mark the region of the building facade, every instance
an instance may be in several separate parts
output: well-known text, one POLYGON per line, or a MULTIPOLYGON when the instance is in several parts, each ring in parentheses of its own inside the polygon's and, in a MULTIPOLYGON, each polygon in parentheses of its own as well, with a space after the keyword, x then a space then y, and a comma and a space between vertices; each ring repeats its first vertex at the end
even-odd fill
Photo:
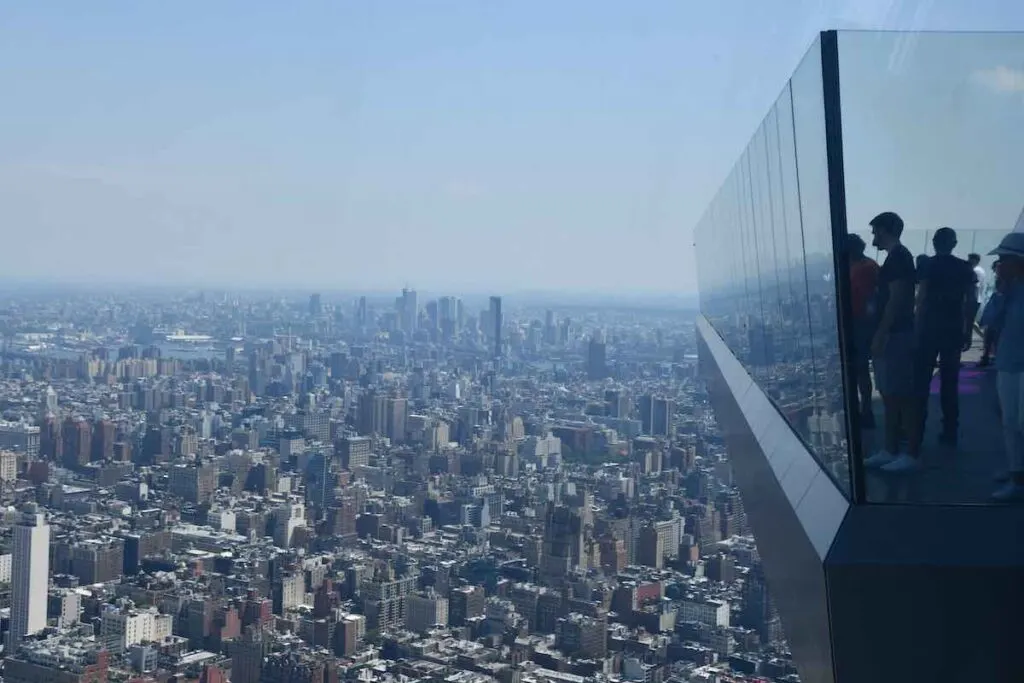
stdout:
POLYGON ((14 529, 11 576, 11 616, 10 639, 12 646, 17 643, 27 634, 35 633, 46 627, 48 596, 50 528, 43 513, 33 504, 29 504, 23 511, 14 529))

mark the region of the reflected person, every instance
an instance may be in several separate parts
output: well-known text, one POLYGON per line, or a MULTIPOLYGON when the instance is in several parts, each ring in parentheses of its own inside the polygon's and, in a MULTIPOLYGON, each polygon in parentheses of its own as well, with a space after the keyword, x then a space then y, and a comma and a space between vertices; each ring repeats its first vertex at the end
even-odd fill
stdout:
POLYGON ((920 283, 921 276, 927 266, 930 257, 926 254, 919 254, 915 259, 915 274, 916 282, 920 283))
POLYGON ((991 254, 999 257, 999 274, 1002 295, 992 313, 992 325, 999 337, 999 350, 995 358, 997 377, 996 383, 1001 409, 1005 446, 1008 463, 1008 472, 999 478, 1003 484, 992 494, 993 500, 1006 502, 1024 499, 1024 233, 1010 233, 1004 237, 1000 244, 991 254))
POLYGON ((972 320, 977 320, 979 310, 988 297, 988 275, 981 263, 981 256, 976 253, 970 253, 967 258, 968 263, 974 271, 976 281, 976 285, 974 294, 973 313, 972 320))
POLYGON ((1005 293, 1005 284, 1000 274, 1000 262, 998 258, 992 265, 994 280, 992 291, 985 304, 979 322, 982 329, 983 351, 978 366, 983 368, 991 366, 991 360, 997 348, 998 336, 998 330, 995 325, 995 315, 1000 309, 1005 293))
POLYGON ((917 305, 917 339, 919 395, 918 427, 912 435, 919 440, 923 437, 932 377, 937 363, 939 368, 940 396, 943 424, 939 439, 943 444, 954 445, 957 439, 959 412, 959 377, 962 352, 970 347, 973 331, 977 285, 975 272, 968 262, 953 255, 957 242, 956 232, 952 228, 944 227, 937 230, 932 241, 935 254, 919 274, 917 305))
POLYGON ((870 221, 874 246, 888 254, 880 269, 876 303, 878 322, 873 338, 871 351, 876 383, 882 396, 884 408, 884 447, 865 461, 865 466, 881 469, 888 472, 905 472, 919 468, 919 451, 909 430, 914 428, 913 418, 916 396, 915 369, 914 297, 916 276, 915 261, 910 252, 900 241, 904 226, 903 220, 894 212, 883 212, 870 221), (908 436, 908 452, 900 454, 900 445, 904 436, 908 436))
POLYGON ((865 254, 866 245, 862 238, 855 234, 849 234, 847 240, 847 252, 849 263, 854 339, 853 359, 855 364, 857 389, 861 414, 861 427, 871 429, 875 427, 873 408, 873 391, 870 364, 870 348, 874 332, 875 314, 874 305, 880 268, 876 262, 865 254))

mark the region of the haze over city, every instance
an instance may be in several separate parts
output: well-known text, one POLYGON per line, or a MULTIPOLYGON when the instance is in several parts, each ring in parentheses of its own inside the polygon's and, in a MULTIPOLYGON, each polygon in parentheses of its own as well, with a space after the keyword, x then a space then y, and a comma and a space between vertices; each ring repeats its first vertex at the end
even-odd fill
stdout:
POLYGON ((469 291, 530 290, 694 293, 692 225, 820 26, 930 28, 1006 26, 1020 10, 998 1, 972 3, 969 15, 955 3, 931 3, 927 14, 902 4, 787 0, 776 3, 737 2, 705 6, 663 1, 629 5, 611 2, 421 3, 15 3, 0 9, 0 78, 5 94, 0 120, 0 211, 6 251, 19 255, 5 266, 4 277, 37 281, 393 289, 407 282, 422 289, 469 291))

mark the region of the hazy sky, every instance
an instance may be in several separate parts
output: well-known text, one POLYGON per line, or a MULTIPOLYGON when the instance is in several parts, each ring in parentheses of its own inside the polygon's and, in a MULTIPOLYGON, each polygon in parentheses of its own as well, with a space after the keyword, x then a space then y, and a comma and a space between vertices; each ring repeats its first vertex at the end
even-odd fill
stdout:
MULTIPOLYGON (((908 4, 880 0, 612 1, 526 0, 270 2, 115 2, 6 2, 0 10, 0 242, 5 256, 2 276, 40 280, 306 286, 320 288, 418 288, 461 292, 534 290, 691 292, 695 286, 692 227, 819 29, 834 27, 942 29, 1024 28, 1024 6, 1015 0, 937 0, 908 4)), ((1015 84, 1015 76, 992 72, 993 83, 1015 84)))

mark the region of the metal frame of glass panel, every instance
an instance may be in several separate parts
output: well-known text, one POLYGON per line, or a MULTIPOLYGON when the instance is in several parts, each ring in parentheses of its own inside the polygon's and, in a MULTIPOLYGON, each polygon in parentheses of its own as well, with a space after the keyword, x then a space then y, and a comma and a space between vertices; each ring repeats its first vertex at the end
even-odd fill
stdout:
POLYGON ((827 161, 828 166, 829 198, 832 233, 837 308, 839 313, 837 317, 839 348, 842 369, 843 391, 847 408, 845 412, 851 479, 850 500, 856 504, 865 502, 866 497, 862 450, 861 415, 858 407, 856 368, 851 361, 853 344, 851 285, 846 261, 845 246, 848 235, 841 112, 841 96, 839 64, 838 35, 836 31, 825 31, 820 36, 827 161))

